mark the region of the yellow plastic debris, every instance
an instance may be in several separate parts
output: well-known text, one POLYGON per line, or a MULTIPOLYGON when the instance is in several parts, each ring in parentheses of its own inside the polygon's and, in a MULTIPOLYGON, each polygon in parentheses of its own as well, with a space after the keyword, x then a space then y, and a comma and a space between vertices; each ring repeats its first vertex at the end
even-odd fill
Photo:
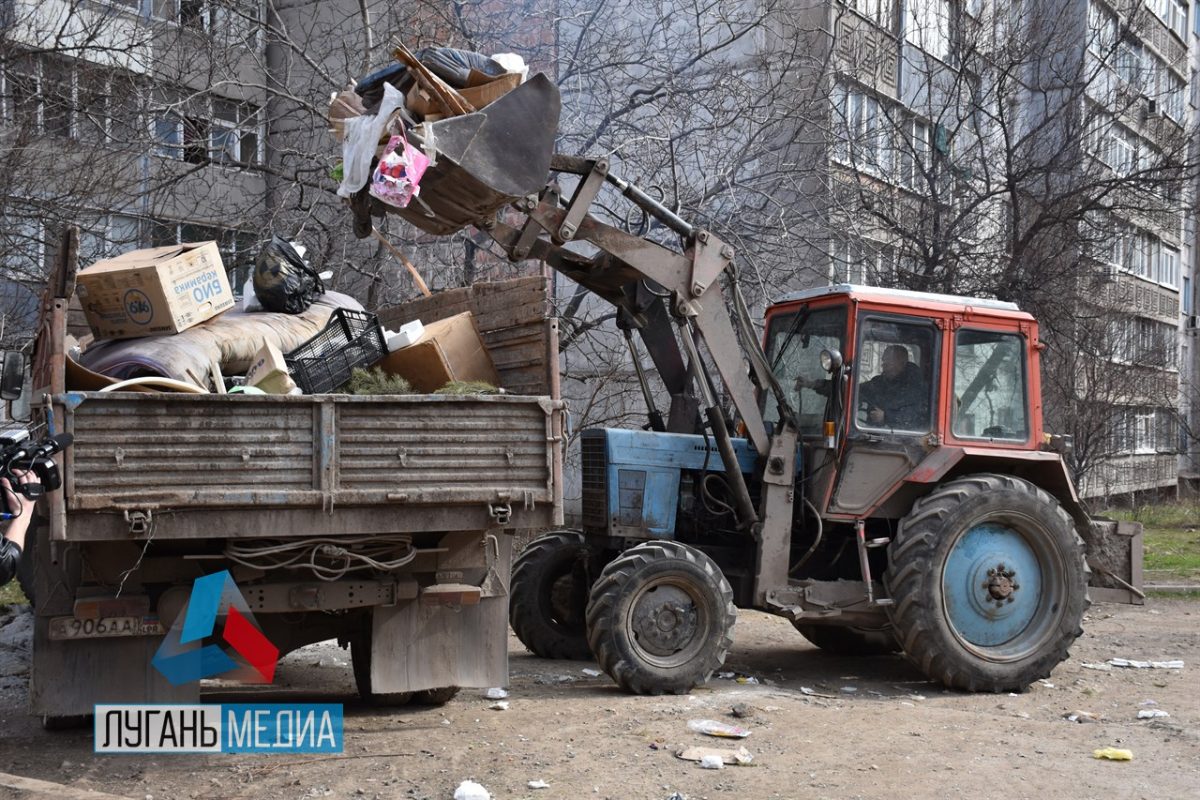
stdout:
POLYGON ((1134 758, 1131 750, 1108 747, 1103 748, 1094 750, 1093 757, 1097 759, 1104 759, 1118 761, 1130 761, 1134 758))

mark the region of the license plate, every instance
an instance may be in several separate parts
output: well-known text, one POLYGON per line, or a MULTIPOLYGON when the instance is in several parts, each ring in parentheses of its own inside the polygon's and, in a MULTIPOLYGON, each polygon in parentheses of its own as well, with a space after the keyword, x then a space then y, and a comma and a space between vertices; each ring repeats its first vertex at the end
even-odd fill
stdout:
POLYGON ((50 619, 49 636, 50 640, 65 640, 87 638, 100 638, 130 636, 147 636, 164 635, 166 631, 156 617, 141 617, 128 616, 93 619, 80 619, 73 617, 58 617, 50 619))

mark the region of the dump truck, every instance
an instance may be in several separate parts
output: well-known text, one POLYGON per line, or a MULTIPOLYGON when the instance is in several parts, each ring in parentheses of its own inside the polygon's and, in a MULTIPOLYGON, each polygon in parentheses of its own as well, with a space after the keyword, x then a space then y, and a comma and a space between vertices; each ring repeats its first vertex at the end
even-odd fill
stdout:
POLYGON ((507 393, 494 395, 270 396, 83 391, 71 386, 72 360, 64 343, 73 325, 74 246, 69 238, 45 293, 34 351, 32 403, 38 425, 73 436, 73 444, 58 456, 63 488, 42 500, 21 575, 35 612, 30 708, 50 727, 76 722, 98 703, 196 702, 200 681, 172 685, 151 663, 166 634, 185 606, 196 578, 227 570, 265 636, 281 655, 312 642, 335 639, 351 649, 354 676, 361 698, 373 704, 446 703, 459 688, 506 685, 508 589, 514 534, 561 525, 564 404, 559 399, 556 322, 547 318, 545 282, 537 277, 456 290, 380 312, 381 322, 396 327, 415 318, 428 322, 472 310, 507 393))
MULTIPOLYGON (((964 690, 1020 691, 1066 658, 1089 602, 1086 541, 1102 535, 1077 496, 1062 454, 1068 442, 1043 430, 1039 369, 1042 348, 1037 321, 1009 302, 847 285, 823 286, 780 297, 766 307, 764 340, 742 294, 734 248, 711 231, 697 228, 614 171, 608 159, 561 155, 553 151, 560 104, 557 88, 541 74, 476 112, 414 125, 408 138, 438 156, 421 183, 420 205, 393 208, 362 191, 350 200, 357 234, 367 236, 375 216, 397 215, 428 234, 448 235, 469 226, 488 235, 512 261, 540 260, 613 305, 648 411, 645 429, 582 431, 582 529, 551 532, 533 542, 516 558, 511 587, 511 625, 528 649, 545 657, 594 657, 620 687, 642 694, 686 693, 724 663, 739 607, 782 615, 818 647, 849 654, 901 651, 930 679, 964 690), (620 211, 593 211, 604 189, 606 210, 625 200, 649 221, 647 236, 627 231, 620 211), (643 347, 658 375, 654 386, 641 363, 643 347)), ((1138 590, 1109 569, 1117 593, 1138 590)), ((1125 531, 1127 564, 1136 532, 1125 531)))

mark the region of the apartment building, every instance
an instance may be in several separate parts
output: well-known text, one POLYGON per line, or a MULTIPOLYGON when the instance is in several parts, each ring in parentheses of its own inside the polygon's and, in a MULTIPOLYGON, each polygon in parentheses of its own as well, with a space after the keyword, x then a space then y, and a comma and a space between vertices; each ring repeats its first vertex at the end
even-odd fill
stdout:
POLYGON ((1040 316, 1052 344, 1045 377, 1048 422, 1076 435, 1083 493, 1102 497, 1175 487, 1182 473, 1195 468, 1191 421, 1196 419, 1195 275, 1196 227, 1192 210, 1196 152, 1193 126, 1197 107, 1195 21, 1185 0, 1042 0, 1017 5, 978 0, 837 0, 808 8, 824 17, 830 36, 829 104, 828 129, 828 232, 822 263, 828 280, 1000 296, 1021 302, 1040 316))
POLYGON ((0 92, 4 133, 0 150, 5 169, 0 256, 7 278, 32 284, 43 273, 63 225, 71 221, 81 227, 81 263, 132 248, 200 239, 219 240, 227 265, 245 274, 269 215, 262 202, 266 188, 261 169, 267 164, 263 8, 257 0, 225 0, 219 3, 184 0, 46 0, 6 4, 8 18, 1 44, 0 92))

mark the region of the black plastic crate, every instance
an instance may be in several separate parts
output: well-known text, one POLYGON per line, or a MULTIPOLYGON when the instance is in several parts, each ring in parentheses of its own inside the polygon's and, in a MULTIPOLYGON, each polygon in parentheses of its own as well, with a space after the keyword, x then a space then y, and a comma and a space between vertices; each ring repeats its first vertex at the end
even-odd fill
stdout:
POLYGON ((375 315, 366 312, 340 308, 335 310, 325 328, 302 345, 284 356, 293 379, 305 394, 319 394, 332 392, 349 381, 353 369, 370 365, 382 359, 387 352, 382 331, 375 315))

